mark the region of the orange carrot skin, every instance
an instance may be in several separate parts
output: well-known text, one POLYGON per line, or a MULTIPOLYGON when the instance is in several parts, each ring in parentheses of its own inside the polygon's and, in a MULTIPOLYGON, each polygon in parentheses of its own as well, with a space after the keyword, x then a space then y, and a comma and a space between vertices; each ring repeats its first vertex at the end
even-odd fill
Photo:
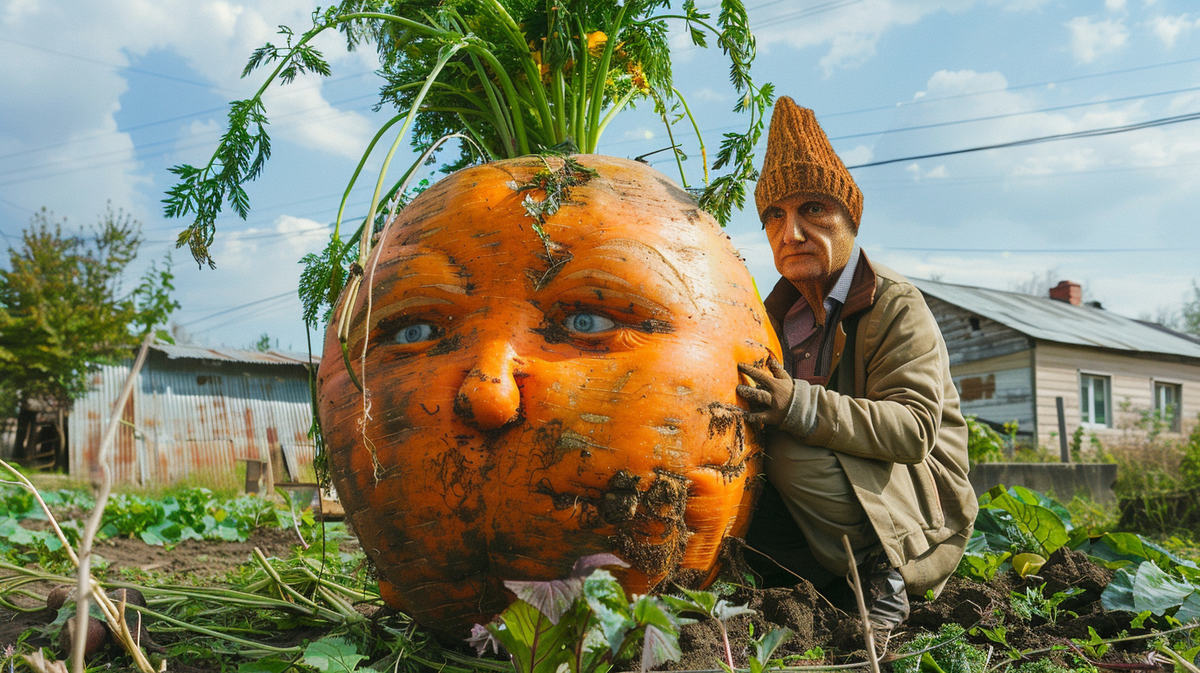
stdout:
POLYGON ((759 433, 739 417, 737 362, 761 362, 780 349, 747 270, 721 228, 669 179, 642 163, 594 155, 578 155, 575 160, 596 171, 544 225, 545 241, 536 233, 521 199, 541 200, 545 193, 516 191, 547 165, 533 156, 461 170, 432 186, 396 215, 365 266, 363 287, 349 313, 351 366, 367 391, 366 403, 346 372, 334 323, 330 325, 318 378, 319 411, 334 481, 353 527, 378 571, 385 600, 443 635, 465 636, 471 625, 488 621, 511 601, 502 581, 562 579, 579 556, 612 551, 632 565, 618 575, 628 591, 644 593, 666 579, 699 587, 715 578, 723 539, 744 534, 755 495, 761 449, 759 433))

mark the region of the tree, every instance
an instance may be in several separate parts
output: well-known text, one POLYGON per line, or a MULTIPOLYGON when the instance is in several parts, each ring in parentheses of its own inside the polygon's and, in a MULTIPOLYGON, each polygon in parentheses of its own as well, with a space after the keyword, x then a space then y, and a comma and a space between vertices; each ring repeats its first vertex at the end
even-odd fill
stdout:
POLYGON ((271 346, 271 339, 268 333, 264 332, 255 343, 253 346, 258 352, 266 352, 270 350, 271 346))
POLYGON ((1140 319, 1155 322, 1169 328, 1195 336, 1200 337, 1200 285, 1193 279, 1191 291, 1184 294, 1181 303, 1178 307, 1167 305, 1160 305, 1154 314, 1143 313, 1140 319))
POLYGON ((1193 279, 1191 296, 1184 299, 1180 312, 1179 325, 1180 330, 1196 336, 1200 337, 1200 285, 1193 279))
POLYGON ((125 284, 125 270, 136 257, 141 244, 140 223, 127 214, 109 207, 92 232, 72 234, 45 209, 33 216, 18 248, 9 247, 9 268, 0 271, 0 399, 19 406, 25 417, 32 410, 64 410, 88 389, 88 376, 98 363, 114 363, 126 357, 143 335, 164 323, 179 304, 171 298, 173 276, 169 256, 161 267, 154 263, 131 290, 125 284))

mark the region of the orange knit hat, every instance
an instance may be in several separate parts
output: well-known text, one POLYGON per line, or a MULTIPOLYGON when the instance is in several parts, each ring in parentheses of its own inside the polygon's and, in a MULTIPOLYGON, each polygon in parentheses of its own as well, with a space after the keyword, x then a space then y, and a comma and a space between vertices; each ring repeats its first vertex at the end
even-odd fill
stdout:
POLYGON ((835 153, 826 135, 817 122, 812 110, 800 107, 789 97, 781 97, 776 102, 769 128, 768 144, 762 170, 755 191, 756 206, 761 218, 765 210, 779 200, 800 191, 810 191, 826 194, 840 201, 847 210, 857 229, 862 212, 863 196, 844 164, 835 153))

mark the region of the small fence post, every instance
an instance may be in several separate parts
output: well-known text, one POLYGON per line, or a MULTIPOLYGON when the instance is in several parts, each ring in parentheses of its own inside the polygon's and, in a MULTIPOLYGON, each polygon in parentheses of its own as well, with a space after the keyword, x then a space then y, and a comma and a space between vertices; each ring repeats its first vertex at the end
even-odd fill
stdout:
POLYGON ((1058 429, 1060 448, 1060 457, 1062 463, 1071 463, 1070 451, 1066 434, 1066 425, 1064 407, 1064 398, 1058 395, 1056 402, 1058 429))

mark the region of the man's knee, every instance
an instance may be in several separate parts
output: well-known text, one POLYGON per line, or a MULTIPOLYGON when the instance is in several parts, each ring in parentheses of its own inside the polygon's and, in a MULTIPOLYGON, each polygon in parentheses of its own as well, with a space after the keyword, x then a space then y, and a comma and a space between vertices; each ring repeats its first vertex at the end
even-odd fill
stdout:
POLYGON ((838 526, 857 526, 866 521, 867 517, 850 482, 834 452, 828 449, 806 445, 789 438, 787 442, 772 442, 766 467, 767 476, 794 514, 809 518, 816 517, 838 526))

